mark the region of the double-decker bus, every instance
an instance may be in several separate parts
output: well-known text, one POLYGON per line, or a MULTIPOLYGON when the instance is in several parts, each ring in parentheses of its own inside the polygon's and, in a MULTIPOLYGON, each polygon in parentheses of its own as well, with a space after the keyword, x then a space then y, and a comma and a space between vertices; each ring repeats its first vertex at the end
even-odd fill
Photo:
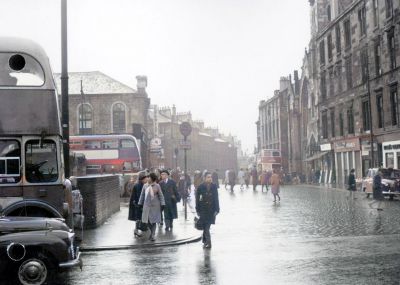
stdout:
POLYGON ((282 161, 281 154, 280 150, 274 149, 262 149, 261 154, 259 162, 259 166, 261 166, 261 170, 264 171, 271 171, 275 169, 280 170, 281 168, 281 163, 282 161))
POLYGON ((86 174, 112 173, 125 173, 136 172, 141 169, 141 159, 140 152, 136 138, 131 135, 127 135, 96 135, 74 136, 70 136, 70 148, 73 153, 85 155, 86 161, 86 174))
POLYGON ((0 216, 27 216, 68 218, 68 211, 71 205, 71 196, 64 186, 65 179, 64 174, 62 136, 58 99, 52 73, 47 55, 41 47, 30 40, 10 38, 0 38, 0 216))

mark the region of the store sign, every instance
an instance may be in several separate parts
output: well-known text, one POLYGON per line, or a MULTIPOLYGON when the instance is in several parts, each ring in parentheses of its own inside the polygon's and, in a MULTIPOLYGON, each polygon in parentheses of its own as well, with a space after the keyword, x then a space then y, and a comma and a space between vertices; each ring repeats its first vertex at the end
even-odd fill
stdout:
POLYGON ((395 141, 391 142, 383 143, 383 147, 384 151, 399 150, 400 150, 400 141, 395 141))
POLYGON ((349 139, 351 140, 346 140, 342 141, 334 142, 334 148, 335 152, 341 152, 356 151, 360 150, 360 144, 359 139, 349 139))
POLYGON ((159 153, 161 151, 162 147, 162 143, 160 138, 153 138, 150 143, 150 152, 155 153, 159 153))
POLYGON ((321 144, 320 147, 321 151, 330 151, 332 150, 332 146, 329 142, 329 144, 321 144))

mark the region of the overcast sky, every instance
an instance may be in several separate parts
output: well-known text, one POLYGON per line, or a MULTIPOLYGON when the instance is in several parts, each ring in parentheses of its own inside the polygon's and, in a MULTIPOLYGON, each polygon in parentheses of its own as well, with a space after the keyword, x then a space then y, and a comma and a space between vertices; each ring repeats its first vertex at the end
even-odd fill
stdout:
MULTIPOLYGON (((179 112, 191 110, 195 119, 203 119, 208 126, 217 126, 226 133, 236 134, 246 148, 251 150, 256 143, 256 121, 258 117, 258 104, 260 100, 269 98, 279 86, 279 78, 300 69, 305 48, 310 38, 308 1, 302 0, 115 0, 68 0, 69 32, 69 71, 100 71, 136 89, 135 75, 148 75, 148 93, 153 104, 164 106, 175 104, 179 112)), ((61 72, 60 25, 60 0, 0 0, 0 36, 13 36, 30 38, 41 44, 48 52, 54 72, 61 72)))

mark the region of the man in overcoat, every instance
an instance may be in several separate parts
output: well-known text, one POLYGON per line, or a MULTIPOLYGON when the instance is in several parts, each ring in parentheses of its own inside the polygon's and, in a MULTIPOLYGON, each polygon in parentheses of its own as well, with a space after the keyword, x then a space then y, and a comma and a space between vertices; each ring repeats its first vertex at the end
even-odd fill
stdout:
POLYGON ((129 209, 128 219, 136 222, 134 233, 135 237, 141 237, 141 235, 139 231, 140 222, 142 218, 142 207, 138 205, 138 204, 140 197, 144 184, 146 184, 148 179, 148 176, 146 172, 143 171, 139 173, 138 180, 134 185, 132 189, 130 198, 129 209))
POLYGON ((177 186, 175 181, 169 178, 169 170, 161 170, 161 180, 159 184, 162 190, 164 196, 165 202, 164 217, 165 223, 165 227, 166 231, 172 230, 173 226, 173 219, 177 219, 178 215, 177 210, 177 204, 181 199, 178 191, 177 186))
POLYGON ((216 216, 220 210, 219 203, 218 190, 216 185, 212 183, 212 176, 210 172, 205 175, 205 182, 201 184, 198 188, 196 192, 196 211, 200 221, 203 227, 203 240, 204 248, 211 248, 211 241, 210 228, 211 224, 215 224, 216 216))

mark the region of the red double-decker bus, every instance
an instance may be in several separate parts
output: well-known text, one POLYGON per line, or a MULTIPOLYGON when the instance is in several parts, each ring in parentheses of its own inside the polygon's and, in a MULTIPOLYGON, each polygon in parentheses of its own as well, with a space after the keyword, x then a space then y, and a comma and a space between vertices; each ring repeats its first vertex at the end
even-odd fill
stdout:
POLYGON ((261 167, 262 170, 271 171, 275 169, 280 170, 281 168, 281 163, 282 161, 281 154, 280 150, 272 149, 263 149, 261 153, 260 161, 261 167))
POLYGON ((70 148, 73 153, 84 155, 86 160, 86 173, 89 174, 114 173, 125 173, 136 172, 141 169, 141 159, 140 152, 136 138, 130 135, 87 135, 83 136, 70 136, 70 148))

